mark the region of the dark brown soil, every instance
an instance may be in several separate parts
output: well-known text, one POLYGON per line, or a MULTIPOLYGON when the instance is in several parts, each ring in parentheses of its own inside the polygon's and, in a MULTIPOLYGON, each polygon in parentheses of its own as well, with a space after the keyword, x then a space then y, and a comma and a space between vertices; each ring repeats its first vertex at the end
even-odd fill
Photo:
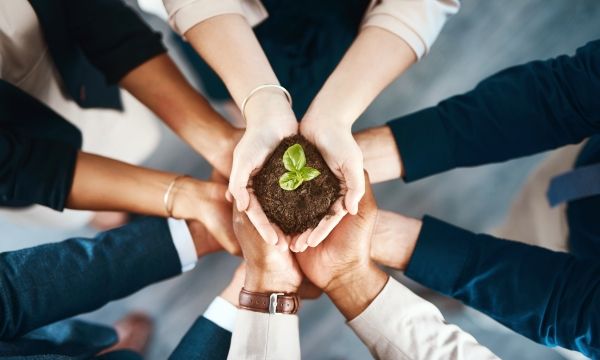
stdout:
POLYGON ((261 169, 253 178, 253 189, 268 219, 279 226, 285 234, 299 234, 308 229, 315 227, 324 216, 329 213, 331 205, 340 195, 340 185, 339 181, 326 164, 323 158, 315 146, 299 135, 285 138, 269 157, 261 169), (295 144, 300 144, 304 150, 306 158, 306 165, 319 170, 321 174, 312 180, 303 182, 297 189, 289 191, 282 189, 279 184, 279 178, 287 172, 282 161, 283 155, 288 148, 295 144))

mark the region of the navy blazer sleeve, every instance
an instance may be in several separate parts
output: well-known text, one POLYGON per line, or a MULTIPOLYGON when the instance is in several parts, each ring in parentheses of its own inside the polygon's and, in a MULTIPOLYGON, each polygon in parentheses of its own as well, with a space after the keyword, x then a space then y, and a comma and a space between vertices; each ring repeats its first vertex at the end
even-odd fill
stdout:
POLYGON ((484 313, 517 332, 537 342, 550 346, 559 346, 579 351, 590 358, 600 358, 600 262, 593 258, 579 258, 567 253, 554 252, 543 248, 469 232, 430 217, 425 217, 415 249, 406 271, 406 275, 428 287, 455 298, 484 313))
POLYGON ((89 60, 95 66, 104 74, 109 83, 116 83, 130 71, 155 56, 167 52, 161 41, 161 35, 154 31, 128 6, 121 0, 62 0, 66 13, 66 17, 70 34, 75 38, 89 60))
POLYGON ((0 340, 13 339, 41 326, 76 315, 97 309, 110 301, 124 297, 146 286, 179 274, 181 270, 181 265, 165 219, 145 218, 120 228, 102 233, 94 238, 74 238, 58 243, 43 245, 17 251, 0 253, 0 340))
POLYGON ((451 97, 435 106, 389 122, 402 158, 405 170, 405 180, 411 181, 454 168, 502 161, 576 143, 600 131, 600 41, 594 41, 577 50, 575 56, 562 56, 546 61, 536 61, 504 70, 484 80, 473 90, 463 95, 451 97))
POLYGON ((211 321, 202 316, 196 320, 179 344, 169 359, 172 360, 226 360, 229 351, 232 333, 220 327, 211 321))

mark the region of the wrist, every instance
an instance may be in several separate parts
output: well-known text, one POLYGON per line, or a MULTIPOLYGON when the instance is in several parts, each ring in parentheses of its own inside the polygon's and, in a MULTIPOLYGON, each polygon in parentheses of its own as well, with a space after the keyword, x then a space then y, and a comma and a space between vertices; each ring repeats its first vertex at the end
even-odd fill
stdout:
POLYGON ((378 214, 377 219, 373 233, 371 245, 371 259, 377 263, 392 268, 403 271, 406 269, 414 251, 418 237, 420 233, 422 225, 422 221, 417 219, 407 217, 388 211, 378 210, 378 214))
POLYGON ((290 274, 290 271, 282 270, 262 270, 248 265, 246 276, 244 283, 244 288, 249 291, 253 292, 266 293, 280 292, 287 293, 297 293, 301 282, 301 277, 299 282, 294 276, 290 274))
POLYGON ((258 125, 271 121, 278 122, 281 126, 281 123, 291 123, 296 124, 296 120, 290 103, 287 99, 285 94, 281 90, 274 88, 265 88, 253 95, 248 101, 243 114, 246 120, 247 126, 258 125))
POLYGON ((377 296, 384 287, 390 277, 386 274, 375 265, 371 263, 369 265, 353 270, 355 271, 348 272, 336 279, 331 281, 324 291, 344 316, 348 320, 352 320, 363 312, 377 296))
POLYGON ((354 135, 356 141, 362 152, 364 161, 364 167, 369 174, 371 183, 376 183, 403 177, 403 169, 401 157, 394 137, 391 130, 388 126, 381 126, 361 131, 354 135))

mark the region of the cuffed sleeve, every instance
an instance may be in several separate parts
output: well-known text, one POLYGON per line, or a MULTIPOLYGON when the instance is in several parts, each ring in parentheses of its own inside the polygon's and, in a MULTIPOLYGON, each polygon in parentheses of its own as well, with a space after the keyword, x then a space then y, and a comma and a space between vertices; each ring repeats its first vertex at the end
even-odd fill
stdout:
POLYGON ((7 206, 21 206, 35 204, 43 205, 59 211, 64 209, 72 184, 78 149, 69 143, 46 139, 31 138, 6 129, 0 129, 0 204, 7 206))
POLYGON ((382 28, 395 34, 407 42, 419 59, 427 53, 436 39, 445 23, 450 16, 458 12, 460 4, 458 0, 378 0, 366 14, 362 27, 366 27, 373 26, 382 28))
POLYGON ((281 359, 300 360, 299 324, 297 315, 277 314, 269 314, 240 309, 237 314, 235 328, 232 337, 230 351, 228 355, 228 359, 233 360, 241 359, 256 360, 276 360, 281 359))
POLYGON ((576 257, 567 253, 555 252, 539 247, 497 238, 483 234, 475 234, 430 217, 425 217, 415 249, 406 271, 406 275, 428 287, 455 298, 484 313, 513 330, 535 341, 548 346, 559 346, 578 351, 591 358, 600 357, 600 264, 595 257, 576 257))
POLYGON ((154 31, 129 7, 119 0, 90 0, 86 1, 72 0, 64 0, 67 11, 67 17, 70 32, 77 40, 89 61, 102 72, 110 84, 117 83, 128 73, 145 62, 158 55, 163 54, 166 50, 161 41, 161 34, 154 31))
POLYGON ((374 357, 378 359, 486 359, 498 359, 490 350, 480 344, 469 334, 463 331, 457 326, 446 323, 442 314, 434 305, 414 294, 407 288, 395 280, 390 278, 384 288, 368 307, 357 317, 347 323, 369 349, 374 357))
POLYGON ((205 20, 216 16, 228 14, 236 14, 245 17, 250 25, 254 26, 263 21, 268 15, 264 7, 259 0, 221 0, 217 1, 209 0, 163 0, 169 18, 169 22, 174 31, 183 36, 189 29, 205 20))

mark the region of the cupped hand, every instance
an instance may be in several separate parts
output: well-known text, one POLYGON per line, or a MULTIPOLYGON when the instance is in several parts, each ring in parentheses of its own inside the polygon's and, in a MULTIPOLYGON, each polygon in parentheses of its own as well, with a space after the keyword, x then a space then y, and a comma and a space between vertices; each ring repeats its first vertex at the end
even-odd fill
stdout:
POLYGON ((223 195, 227 188, 226 185, 214 182, 201 181, 190 177, 184 177, 177 181, 176 188, 173 189, 172 215, 176 218, 191 220, 195 220, 201 223, 207 232, 208 240, 215 239, 220 245, 224 249, 228 252, 235 255, 240 253, 240 246, 235 236, 231 222, 231 214, 232 204, 226 201, 223 195))
POLYGON ((258 124, 249 122, 246 130, 235 149, 233 153, 233 162, 228 191, 235 198, 238 211, 244 211, 263 239, 270 244, 276 244, 278 240, 278 235, 275 229, 268 220, 251 189, 251 176, 259 170, 268 157, 284 138, 296 134, 298 130, 298 125, 291 110, 279 116, 266 117, 258 124))
POLYGON ((316 227, 300 235, 292 245, 294 251, 303 251, 309 246, 313 247, 322 242, 348 212, 353 215, 358 213, 359 203, 364 194, 363 155, 351 132, 351 127, 325 122, 318 123, 313 117, 302 121, 300 128, 300 133, 318 148, 327 164, 334 174, 341 182, 342 192, 340 200, 333 204, 331 214, 324 217, 316 227))
POLYGON ((355 215, 347 215, 341 221, 331 232, 324 243, 319 246, 295 255, 299 265, 305 276, 317 286, 327 292, 329 288, 342 281, 344 277, 350 276, 370 266, 370 242, 377 216, 377 206, 367 178, 366 192, 360 203, 359 212, 355 215))

